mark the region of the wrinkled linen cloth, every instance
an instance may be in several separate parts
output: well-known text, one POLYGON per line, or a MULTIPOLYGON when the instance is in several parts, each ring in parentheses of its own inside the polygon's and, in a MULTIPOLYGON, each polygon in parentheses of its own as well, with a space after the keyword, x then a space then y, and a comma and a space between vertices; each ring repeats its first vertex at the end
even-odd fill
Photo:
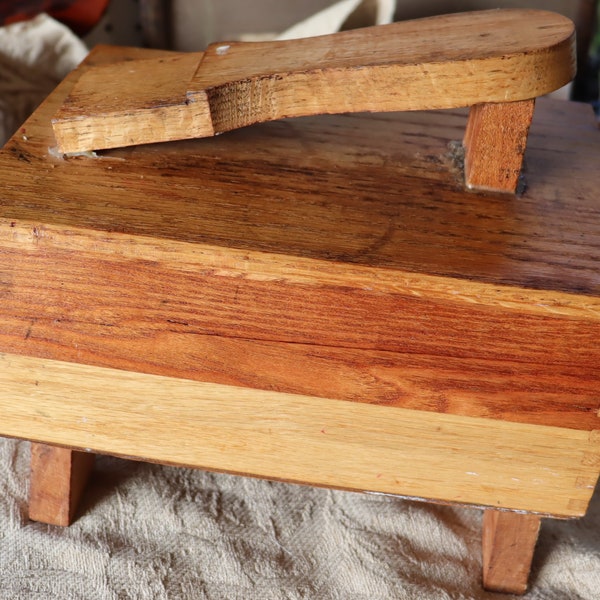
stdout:
POLYGON ((67 28, 45 14, 41 14, 32 20, 21 22, 0 28, 0 147, 14 133, 23 122, 64 77, 71 70, 84 59, 88 52, 84 43, 67 28))
MULTIPOLYGON (((100 457, 82 503, 79 519, 67 529, 27 521, 26 513, 29 443, 0 439, 0 598, 8 600, 134 600, 192 599, 209 600, 511 600, 519 597, 486 592, 481 589, 481 511, 409 501, 386 496, 334 491, 221 474, 100 457)), ((595 495, 586 518, 570 521, 544 520, 533 566, 530 591, 525 600, 594 600, 600 598, 600 494, 595 495)))

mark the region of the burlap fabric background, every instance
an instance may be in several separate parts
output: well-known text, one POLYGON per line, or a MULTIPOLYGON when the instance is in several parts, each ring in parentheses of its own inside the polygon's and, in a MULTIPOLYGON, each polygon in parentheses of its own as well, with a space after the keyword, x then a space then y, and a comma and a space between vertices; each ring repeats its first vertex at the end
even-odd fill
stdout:
MULTIPOLYGON (((488 600, 512 597, 482 591, 480 581, 480 511, 413 502, 382 496, 333 491, 101 457, 84 499, 80 518, 67 529, 29 522, 26 513, 29 443, 0 439, 0 598, 13 600, 42 599, 156 600, 169 599, 234 600, 416 600, 488 600)), ((586 518, 574 521, 544 521, 533 567, 531 591, 524 597, 529 600, 592 600, 600 598, 600 497, 596 495, 586 518)))

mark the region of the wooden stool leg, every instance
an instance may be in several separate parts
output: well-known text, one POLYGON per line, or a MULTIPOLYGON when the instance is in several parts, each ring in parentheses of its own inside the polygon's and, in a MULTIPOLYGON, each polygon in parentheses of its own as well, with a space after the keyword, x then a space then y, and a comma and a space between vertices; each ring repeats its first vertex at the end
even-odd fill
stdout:
POLYGON ((518 185, 529 129, 533 115, 535 100, 474 105, 470 110, 467 126, 463 142, 465 150, 465 182, 468 188, 515 193, 518 185))
POLYGON ((66 526, 72 522, 80 499, 94 464, 95 454, 88 453, 37 443, 31 443, 31 464, 29 510, 29 519, 55 525, 66 526))
POLYGON ((500 592, 522 594, 526 591, 534 551, 538 536, 541 519, 537 516, 533 515, 493 510, 485 510, 483 520, 483 534, 482 539, 483 561, 483 584, 485 589, 500 592))

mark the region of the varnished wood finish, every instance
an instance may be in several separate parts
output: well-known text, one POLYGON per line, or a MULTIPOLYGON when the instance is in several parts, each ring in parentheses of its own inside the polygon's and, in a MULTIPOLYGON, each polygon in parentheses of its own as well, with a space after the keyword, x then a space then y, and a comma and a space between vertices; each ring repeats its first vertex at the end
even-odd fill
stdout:
POLYGON ((570 20, 551 12, 517 9, 448 15, 350 31, 315 38, 259 43, 220 43, 211 45, 204 55, 162 57, 96 69, 83 76, 52 121, 60 152, 77 152, 160 141, 208 136, 264 121, 317 114, 417 110, 471 106, 479 103, 520 101, 546 94, 568 83, 575 74, 574 26, 570 20), (188 73, 193 63, 200 64, 193 77, 188 73))
POLYGON ((527 141, 527 137, 533 116, 535 99, 516 102, 480 104, 471 108, 464 139, 465 161, 465 184, 472 189, 515 192, 518 187, 527 141))
POLYGON ((597 479, 600 460, 600 435, 582 431, 410 410, 205 383, 5 354, 0 356, 0 402, 2 434, 42 441, 154 461, 354 490, 364 490, 478 505, 497 506, 567 517, 583 515, 597 479))
MULTIPOLYGON (((0 427, 2 435, 29 435, 31 422, 38 417, 37 441, 156 460, 355 489, 366 489, 569 516, 583 515, 598 473, 598 402, 600 310, 597 249, 600 244, 594 163, 600 142, 589 108, 539 100, 527 147, 527 190, 518 197, 465 191, 448 143, 462 138, 467 115, 461 112, 328 116, 273 122, 207 139, 109 151, 96 157, 59 158, 48 152, 54 141, 49 121, 79 74, 75 74, 57 90, 1 151, 2 195, 0 199, 0 351, 23 356, 10 358, 15 369, 4 368, 7 398, 19 386, 24 403, 8 406, 0 427), (55 371, 48 359, 82 364, 60 365, 58 381, 36 396, 34 382, 55 371), (314 426, 316 418, 333 421, 343 437, 329 442, 314 426), (403 451, 417 470, 397 478, 396 454, 403 451), (71 378, 88 382, 89 402, 77 401, 71 378), (435 470, 450 447, 454 455, 439 484, 435 470), (361 476, 350 477, 364 444, 366 453, 361 476), (280 433, 251 430, 265 419, 280 433), (279 460, 284 441, 290 441, 289 462, 279 460), (385 454, 389 471, 372 471, 385 454), (484 468, 463 468, 468 456, 484 468), (351 456, 345 472, 333 468, 351 456), (38 413, 43 400, 47 416, 38 413)), ((89 63, 163 55, 138 50, 99 49, 89 63)))
POLYGON ((80 499, 94 464, 94 454, 37 443, 31 443, 31 466, 29 508, 29 519, 54 525, 67 526, 71 524, 75 516, 80 499))
MULTIPOLYGON (((170 261, 154 263, 157 258, 94 256, 88 250, 56 249, 54 228, 45 228, 42 241, 20 241, 18 250, 5 248, 2 259, 12 285, 0 299, 3 321, 0 340, 7 351, 216 382, 409 408, 586 429, 598 428, 598 323, 581 317, 554 317, 546 311, 540 313, 480 305, 465 300, 431 300, 413 295, 412 290, 366 290, 350 277, 335 285, 321 280, 302 282, 247 278, 242 268, 219 274, 206 270, 208 263, 180 270, 170 261)), ((256 263, 242 260, 239 266, 254 270, 256 263)), ((342 276, 339 268, 332 267, 333 275, 342 276)), ((115 246, 125 241, 117 236, 115 246)))
POLYGON ((491 591, 518 594, 524 594, 527 589, 530 569, 541 521, 540 516, 493 510, 485 510, 483 518, 483 536, 482 540, 483 568, 483 583, 485 588, 491 591))
MULTIPOLYGON (((114 151, 94 160, 82 157, 60 160, 47 153, 52 141, 48 120, 68 89, 68 82, 40 110, 0 153, 3 184, 0 227, 2 280, 0 347, 6 351, 221 383, 463 415, 590 430, 597 429, 600 291, 596 254, 598 242, 593 159, 600 149, 591 114, 582 106, 540 102, 528 153, 528 191, 517 199, 464 192, 450 170, 447 143, 462 136, 465 115, 452 113, 410 113, 383 117, 339 116, 272 123, 210 139, 114 151)), ((90 59, 144 55, 142 51, 102 49, 90 59)))

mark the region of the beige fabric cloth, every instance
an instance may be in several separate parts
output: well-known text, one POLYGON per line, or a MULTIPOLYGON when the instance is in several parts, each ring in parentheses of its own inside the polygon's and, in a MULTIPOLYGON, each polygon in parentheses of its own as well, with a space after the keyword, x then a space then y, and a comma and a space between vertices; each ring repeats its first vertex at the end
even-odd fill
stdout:
POLYGON ((10 137, 30 114, 64 77, 73 68, 87 55, 87 48, 71 31, 44 13, 31 20, 0 28, 0 147, 10 137))
MULTIPOLYGON (((27 521, 26 510, 29 444, 0 439, 0 598, 13 600, 48 599, 72 600, 179 599, 222 600, 498 600, 513 597, 483 592, 480 583, 480 511, 406 501, 390 497, 326 490, 101 457, 83 502, 81 517, 70 527, 64 529, 27 521)), ((529 600, 592 600, 600 598, 600 498, 597 494, 585 519, 573 521, 544 521, 533 567, 531 591, 524 597, 529 600)))
POLYGON ((276 39, 283 40, 330 34, 345 28, 352 28, 392 23, 396 6, 396 0, 342 0, 320 11, 314 15, 300 22, 278 35, 276 39))

